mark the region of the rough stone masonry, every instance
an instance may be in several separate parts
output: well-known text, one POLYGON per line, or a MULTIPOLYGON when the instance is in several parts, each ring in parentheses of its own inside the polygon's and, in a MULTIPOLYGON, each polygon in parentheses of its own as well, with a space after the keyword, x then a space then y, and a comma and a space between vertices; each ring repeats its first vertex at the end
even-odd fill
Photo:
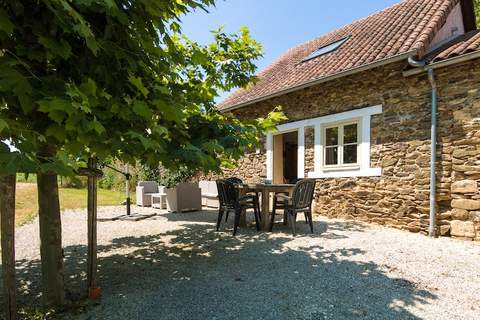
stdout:
MULTIPOLYGON (((380 177, 335 178, 319 179, 315 196, 317 213, 328 216, 349 218, 416 232, 426 233, 428 229, 429 203, 431 89, 426 74, 405 77, 402 73, 407 66, 407 62, 398 62, 334 80, 237 109, 233 112, 240 117, 255 117, 264 116, 276 106, 281 105, 290 121, 313 118, 379 104, 383 104, 383 113, 372 117, 371 132, 371 167, 381 167, 383 171, 380 177)), ((479 190, 480 172, 480 61, 479 59, 435 70, 439 95, 438 118, 437 175, 437 230, 439 235, 480 241, 480 194, 479 190)), ((225 175, 233 175, 241 177, 247 181, 259 181, 266 178, 265 150, 244 155, 234 170, 226 171, 225 175)), ((307 127, 305 141, 305 168, 307 172, 313 169, 313 130, 307 127)))

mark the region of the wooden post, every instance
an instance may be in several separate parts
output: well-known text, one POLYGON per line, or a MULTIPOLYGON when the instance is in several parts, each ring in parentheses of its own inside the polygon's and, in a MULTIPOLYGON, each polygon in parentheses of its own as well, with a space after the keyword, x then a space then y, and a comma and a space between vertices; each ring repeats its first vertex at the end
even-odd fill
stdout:
POLYGON ((125 164, 125 169, 126 187, 126 212, 128 216, 131 214, 131 207, 130 188, 130 178, 131 176, 129 172, 129 168, 128 164, 125 164))
POLYGON ((16 175, 0 176, 0 210, 1 240, 2 262, 5 302, 5 319, 10 320, 15 320, 17 315, 15 273, 15 253, 14 238, 15 216, 15 197, 16 175))
MULTIPOLYGON (((87 208, 88 214, 88 248, 87 267, 88 295, 90 299, 96 299, 100 296, 100 291, 97 287, 96 279, 97 267, 97 176, 92 174, 88 175, 88 204, 87 208)), ((88 169, 93 171, 97 169, 97 160, 91 157, 88 161, 88 169)))

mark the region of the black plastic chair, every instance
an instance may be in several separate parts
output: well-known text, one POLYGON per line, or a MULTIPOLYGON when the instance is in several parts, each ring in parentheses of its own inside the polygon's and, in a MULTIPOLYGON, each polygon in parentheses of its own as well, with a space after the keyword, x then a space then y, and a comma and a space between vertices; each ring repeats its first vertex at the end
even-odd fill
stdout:
POLYGON ((254 213, 257 231, 260 231, 259 217, 260 215, 255 202, 253 195, 247 195, 240 197, 239 195, 239 191, 232 182, 225 180, 217 180, 216 182, 217 186, 220 206, 219 207, 218 217, 217 221, 216 230, 219 230, 222 219, 223 214, 233 213, 235 217, 234 222, 234 227, 233 234, 235 237, 240 222, 240 218, 243 210, 249 209, 253 209, 254 213))
MULTIPOLYGON (((291 197, 283 194, 278 194, 274 196, 279 200, 283 201, 285 209, 284 210, 284 218, 287 217, 292 230, 292 234, 296 235, 296 223, 297 213, 302 212, 305 214, 307 221, 310 226, 311 232, 313 233, 312 205, 316 181, 315 179, 302 179, 296 183, 291 197)), ((275 211, 273 211, 271 216, 270 227, 270 231, 272 231, 275 217, 275 211)))
MULTIPOLYGON (((257 209, 257 210, 260 214, 260 208, 259 199, 260 197, 258 192, 250 192, 252 193, 247 193, 247 195, 251 195, 255 197, 252 200, 257 209)), ((243 182, 240 178, 236 177, 231 177, 224 180, 231 182, 235 185, 239 185, 244 183, 243 182)), ((227 222, 228 218, 228 212, 226 213, 225 222, 227 222)), ((261 216, 259 213, 259 218, 261 221, 261 216)))
POLYGON ((240 178, 236 177, 232 177, 225 179, 225 180, 230 182, 234 184, 243 184, 243 182, 240 178))
MULTIPOLYGON (((284 210, 283 215, 283 224, 286 225, 287 223, 287 217, 285 209, 286 209, 286 203, 283 197, 277 197, 277 195, 283 195, 287 196, 290 194, 287 192, 277 192, 274 194, 273 201, 273 212, 272 210, 274 217, 276 214, 276 210, 279 209, 284 210)), ((309 224, 308 223, 308 218, 306 212, 305 214, 305 223, 309 224)), ((301 179, 297 179, 293 182, 296 184, 297 182, 303 180, 301 179)))

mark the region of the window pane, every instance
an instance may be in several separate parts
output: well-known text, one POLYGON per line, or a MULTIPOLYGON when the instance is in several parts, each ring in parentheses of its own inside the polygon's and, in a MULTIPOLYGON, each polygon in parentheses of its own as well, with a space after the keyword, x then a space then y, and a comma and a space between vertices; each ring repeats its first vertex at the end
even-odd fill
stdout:
POLYGON ((349 39, 346 37, 344 38, 336 41, 329 44, 323 46, 319 48, 313 52, 308 56, 302 60, 304 62, 309 60, 323 55, 331 52, 337 49, 344 43, 349 39))
POLYGON ((333 127, 335 128, 327 128, 326 131, 326 146, 338 145, 338 127, 333 127))
POLYGON ((357 124, 350 124, 352 125, 348 125, 344 126, 344 144, 353 143, 357 143, 357 124))
POLYGON ((353 145, 344 146, 344 150, 343 159, 344 164, 350 164, 357 163, 357 144, 353 145))
POLYGON ((329 148, 325 148, 325 165, 334 165, 338 164, 338 147, 327 147, 329 148))

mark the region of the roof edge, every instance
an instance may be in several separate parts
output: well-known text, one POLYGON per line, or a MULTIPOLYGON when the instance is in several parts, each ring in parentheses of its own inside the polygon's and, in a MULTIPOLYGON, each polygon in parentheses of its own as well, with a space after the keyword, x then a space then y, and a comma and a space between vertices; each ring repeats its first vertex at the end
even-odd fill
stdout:
POLYGON ((421 68, 417 68, 409 70, 403 72, 403 77, 407 77, 423 73, 426 70, 430 68, 432 69, 436 69, 460 63, 465 62, 479 58, 480 58, 480 50, 475 51, 471 52, 465 54, 439 61, 433 63, 421 68))
POLYGON ((220 110, 218 111, 222 112, 227 112, 231 111, 256 103, 263 101, 286 94, 307 88, 318 84, 323 83, 358 73, 382 66, 392 63, 397 62, 412 56, 418 55, 418 50, 414 49, 409 51, 386 58, 369 63, 355 68, 345 70, 338 73, 308 81, 296 86, 286 88, 268 95, 245 102, 233 105, 220 110))

